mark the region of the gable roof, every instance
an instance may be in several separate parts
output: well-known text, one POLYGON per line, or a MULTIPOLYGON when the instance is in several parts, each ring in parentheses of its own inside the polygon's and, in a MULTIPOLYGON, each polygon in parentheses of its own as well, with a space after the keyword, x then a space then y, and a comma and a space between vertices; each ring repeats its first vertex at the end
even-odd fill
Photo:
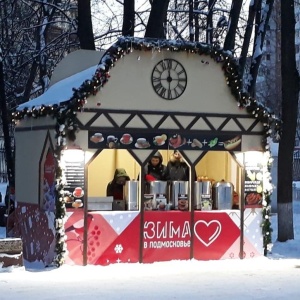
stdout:
MULTIPOLYGON (((170 51, 183 51, 201 56, 209 56, 217 63, 221 64, 227 84, 236 100, 239 107, 247 110, 247 112, 253 115, 263 123, 266 138, 272 134, 278 138, 280 135, 281 121, 274 116, 268 109, 247 93, 242 90, 242 81, 239 71, 239 67, 235 59, 229 51, 225 51, 212 45, 195 42, 168 40, 147 39, 128 37, 120 37, 117 43, 111 46, 102 57, 98 65, 74 75, 69 78, 70 82, 57 82, 52 88, 57 87, 52 91, 55 95, 64 87, 70 90, 59 97, 51 97, 50 90, 40 97, 18 106, 17 112, 12 115, 15 121, 19 120, 25 117, 41 117, 47 115, 53 115, 63 123, 74 123, 77 111, 83 110, 87 99, 90 95, 94 95, 103 87, 110 77, 109 71, 121 57, 128 55, 134 50, 145 51, 150 51, 154 49, 159 51, 162 49, 170 51), (78 86, 81 79, 83 82, 78 86), (75 81, 73 83, 71 78, 75 81), (71 88, 71 81, 73 85, 71 88)), ((265 138, 266 147, 268 144, 265 138)))
MULTIPOLYGON (((61 60, 54 70, 51 78, 50 87, 56 83, 62 80, 72 76, 76 74, 86 70, 93 66, 97 65, 100 59, 104 53, 104 51, 99 51, 79 49, 70 53, 65 57, 61 60)), ((90 78, 91 76, 84 78, 90 78)))
POLYGON ((73 93, 73 89, 78 89, 87 78, 91 78, 94 75, 98 65, 94 65, 94 66, 59 81, 52 86, 44 93, 38 97, 22 104, 17 107, 17 110, 20 111, 24 109, 39 109, 43 106, 48 106, 59 105, 72 97, 73 93))

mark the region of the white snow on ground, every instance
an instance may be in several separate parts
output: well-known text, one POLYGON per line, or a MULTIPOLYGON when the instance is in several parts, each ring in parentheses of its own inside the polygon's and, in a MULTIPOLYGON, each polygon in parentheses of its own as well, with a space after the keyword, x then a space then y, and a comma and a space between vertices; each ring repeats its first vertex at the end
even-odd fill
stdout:
MULTIPOLYGON (((25 264, 25 268, 14 268, 0 269, 0 300, 16 299, 70 299, 75 300, 90 297, 97 297, 97 299, 201 299, 287 299, 291 300, 300 298, 299 280, 300 276, 300 201, 294 201, 294 217, 295 239, 284 243, 275 242, 277 235, 277 215, 272 216, 273 237, 274 243, 272 254, 267 257, 243 260, 203 261, 181 261, 159 262, 151 264, 115 264, 107 266, 71 266, 65 265, 59 268, 43 268, 38 264, 25 264)), ((5 237, 4 228, 0 228, 0 236, 5 237)))

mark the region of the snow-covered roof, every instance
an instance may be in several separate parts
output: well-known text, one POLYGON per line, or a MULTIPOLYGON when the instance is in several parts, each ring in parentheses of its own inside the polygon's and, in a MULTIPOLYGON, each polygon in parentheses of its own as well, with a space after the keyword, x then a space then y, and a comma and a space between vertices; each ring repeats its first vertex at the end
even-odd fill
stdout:
POLYGON ((99 63, 101 58, 105 52, 101 51, 89 50, 80 49, 70 53, 60 61, 58 65, 55 68, 51 77, 50 87, 56 83, 60 81, 77 73, 79 73, 99 63))
POLYGON ((90 78, 94 75, 97 68, 97 65, 89 68, 64 79, 56 83, 48 89, 45 93, 38 97, 22 104, 17 107, 17 110, 20 111, 27 107, 28 109, 32 109, 34 107, 38 109, 43 105, 50 105, 59 104, 71 98, 73 94, 73 88, 79 88, 85 80, 90 78))
POLYGON ((85 80, 90 79, 94 75, 100 60, 104 53, 104 51, 96 51, 80 49, 70 53, 64 58, 61 61, 56 67, 52 75, 49 89, 42 95, 18 106, 17 109, 19 111, 25 108, 31 109, 34 107, 37 109, 43 106, 59 104, 70 99, 74 92, 72 88, 79 88, 85 80))

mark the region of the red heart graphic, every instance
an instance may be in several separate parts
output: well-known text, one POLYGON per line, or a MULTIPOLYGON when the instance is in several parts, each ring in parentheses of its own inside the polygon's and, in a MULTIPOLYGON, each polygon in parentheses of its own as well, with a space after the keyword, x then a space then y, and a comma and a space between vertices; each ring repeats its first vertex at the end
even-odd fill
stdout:
POLYGON ((200 220, 195 223, 194 227, 194 231, 195 235, 201 243, 202 243, 207 247, 211 244, 217 239, 221 232, 222 228, 221 223, 217 220, 212 220, 209 222, 207 222, 203 220, 200 220))

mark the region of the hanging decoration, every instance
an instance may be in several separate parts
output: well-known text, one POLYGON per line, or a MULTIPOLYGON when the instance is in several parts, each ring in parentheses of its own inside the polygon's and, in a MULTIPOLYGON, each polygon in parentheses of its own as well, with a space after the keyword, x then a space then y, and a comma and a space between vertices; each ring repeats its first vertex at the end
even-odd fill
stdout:
MULTIPOLYGON (((239 72, 239 67, 237 61, 229 51, 225 51, 219 47, 198 42, 193 42, 177 40, 169 40, 147 39, 131 37, 120 37, 117 42, 108 49, 101 59, 97 69, 92 78, 84 81, 79 88, 73 88, 73 93, 72 97, 58 104, 27 108, 13 112, 12 116, 12 120, 16 125, 19 120, 26 118, 38 118, 46 116, 51 116, 57 121, 56 132, 56 139, 57 141, 55 155, 58 161, 56 173, 57 180, 56 187, 57 198, 56 205, 56 218, 55 222, 56 236, 56 252, 55 263, 58 267, 64 263, 64 257, 66 250, 64 230, 64 217, 66 213, 64 198, 64 190, 63 169, 60 163, 62 151, 66 145, 67 140, 74 141, 79 127, 76 121, 76 116, 78 112, 84 111, 84 106, 91 95, 96 95, 99 90, 107 83, 110 77, 109 71, 113 67, 118 60, 134 51, 167 51, 176 52, 183 51, 200 56, 201 62, 206 63, 205 56, 208 56, 221 66, 225 77, 226 82, 235 98, 239 108, 245 109, 256 118, 262 122, 264 129, 264 136, 262 143, 265 151, 269 151, 269 147, 268 138, 272 136, 275 139, 279 140, 281 135, 281 121, 277 118, 265 107, 256 100, 251 97, 248 93, 242 90, 242 79, 239 72)), ((271 242, 271 229, 269 217, 270 213, 270 191, 265 190, 264 195, 263 216, 264 218, 262 228, 264 239, 264 248, 266 254, 271 242)), ((102 105, 98 101, 97 106, 102 105)))

